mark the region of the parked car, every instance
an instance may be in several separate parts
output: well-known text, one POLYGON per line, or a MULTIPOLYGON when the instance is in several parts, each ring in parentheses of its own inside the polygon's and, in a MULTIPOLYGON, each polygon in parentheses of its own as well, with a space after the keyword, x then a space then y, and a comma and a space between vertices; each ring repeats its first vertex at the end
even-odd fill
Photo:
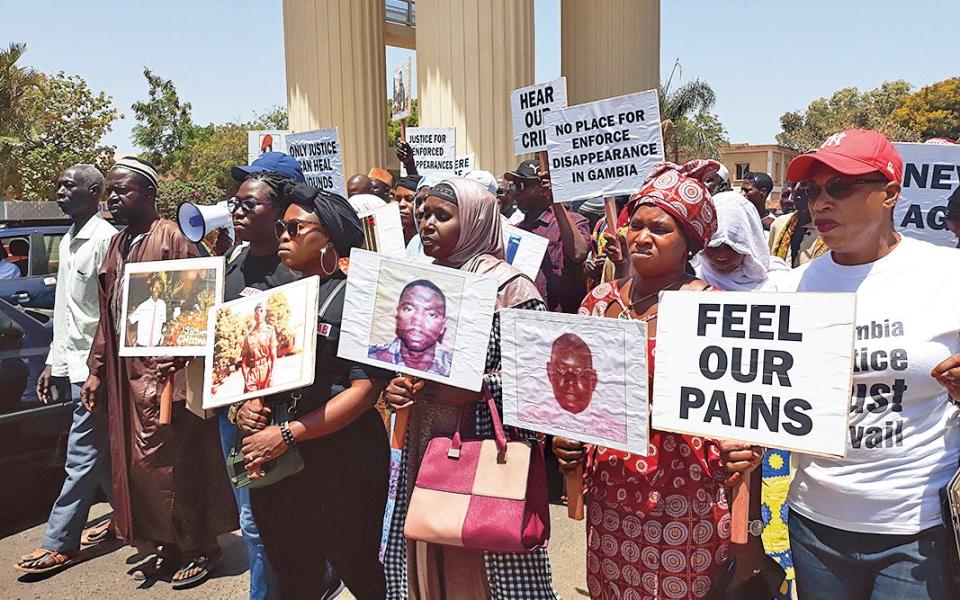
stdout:
POLYGON ((72 405, 69 388, 57 389, 52 403, 45 405, 40 403, 35 391, 37 379, 43 369, 52 339, 52 321, 46 311, 16 306, 0 298, 0 473, 4 474, 0 487, 0 536, 7 535, 12 527, 26 519, 45 516, 63 483, 66 441, 72 418, 72 405))
POLYGON ((62 224, 0 224, 0 241, 7 251, 8 259, 19 267, 21 272, 21 278, 0 279, 0 298, 12 304, 52 313, 54 306, 57 270, 59 263, 59 244, 69 227, 69 221, 62 224))

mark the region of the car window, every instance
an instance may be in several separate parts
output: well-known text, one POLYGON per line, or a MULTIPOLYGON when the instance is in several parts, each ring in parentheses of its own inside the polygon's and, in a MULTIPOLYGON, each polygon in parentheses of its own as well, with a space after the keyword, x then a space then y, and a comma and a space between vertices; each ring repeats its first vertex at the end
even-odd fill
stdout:
POLYGON ((60 233, 43 234, 39 233, 34 233, 30 235, 31 241, 30 247, 31 251, 28 276, 39 276, 52 275, 57 273, 59 262, 59 244, 64 234, 60 233))

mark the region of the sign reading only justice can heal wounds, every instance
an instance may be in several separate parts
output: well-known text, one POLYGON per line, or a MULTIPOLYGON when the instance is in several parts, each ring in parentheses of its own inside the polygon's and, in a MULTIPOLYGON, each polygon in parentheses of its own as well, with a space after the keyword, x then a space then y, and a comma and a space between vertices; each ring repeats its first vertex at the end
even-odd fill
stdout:
POLYGON ((952 194, 960 194, 960 145, 950 145, 907 143, 898 143, 894 146, 899 151, 904 162, 904 172, 901 196, 895 207, 894 220, 898 230, 905 235, 942 246, 955 247, 958 239, 948 228, 946 220, 947 204, 952 194))
POLYGON ((664 293, 659 303, 652 415, 652 428, 718 439, 725 439, 813 454, 840 457, 845 455, 851 394, 854 342, 855 294, 802 293, 796 294, 720 292, 668 292, 664 293))
POLYGON ((548 112, 544 116, 551 178, 555 202, 567 202, 601 196, 605 197, 635 193, 652 167, 663 160, 663 147, 658 103, 656 91, 646 91, 548 112))
POLYGON ((516 155, 546 150, 547 146, 544 118, 545 114, 553 110, 558 110, 566 107, 566 79, 562 77, 555 80, 513 90, 511 94, 511 104, 515 151, 516 155))
POLYGON ((287 135, 287 152, 299 162, 307 184, 332 193, 347 197, 345 181, 343 171, 341 150, 336 127, 287 135))

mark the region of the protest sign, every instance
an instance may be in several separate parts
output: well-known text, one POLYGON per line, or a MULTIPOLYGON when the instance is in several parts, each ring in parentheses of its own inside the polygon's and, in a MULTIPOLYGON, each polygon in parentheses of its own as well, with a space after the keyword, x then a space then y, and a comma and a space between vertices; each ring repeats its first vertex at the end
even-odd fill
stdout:
POLYGON ((402 258, 406 256, 405 244, 399 208, 398 203, 390 203, 366 213, 359 215, 363 227, 365 239, 364 244, 364 249, 391 257, 402 258))
POLYGON ((957 237, 947 228, 946 221, 947 202, 952 194, 960 194, 960 145, 905 143, 896 143, 895 146, 904 161, 904 178, 901 195, 894 212, 894 220, 898 230, 904 235, 943 246, 956 247, 957 237))
POLYGON ((205 354, 208 337, 207 308, 222 301, 225 265, 222 257, 186 259, 132 263, 125 264, 124 272, 121 319, 119 356, 201 356, 205 354))
POLYGON ((663 149, 657 93, 651 90, 557 110, 552 110, 544 115, 552 187, 555 202, 567 202, 600 196, 607 197, 632 193, 637 190, 652 167, 663 160, 663 149))
POLYGON ((549 244, 549 240, 542 236, 529 232, 508 224, 504 220, 502 227, 504 246, 505 261, 515 267, 534 281, 542 264, 544 255, 549 244))
POLYGON ((338 354, 342 358, 475 391, 481 388, 498 284, 497 279, 445 267, 388 258, 356 248, 351 253, 338 354))
POLYGON ((252 131, 248 131, 248 147, 247 164, 252 164, 258 157, 267 152, 287 152, 286 140, 286 136, 292 133, 288 130, 256 130, 252 131))
POLYGON ((546 150, 547 144, 544 117, 545 113, 566 107, 566 81, 564 76, 558 79, 517 89, 511 92, 511 104, 515 150, 516 155, 546 150))
MULTIPOLYGON (((406 131, 406 140, 411 147, 415 163, 418 171, 421 175, 433 172, 440 172, 453 173, 456 163, 456 129, 452 127, 408 127, 406 131)), ((404 168, 401 174, 405 174, 404 168)))
POLYGON ((458 176, 464 176, 474 169, 475 161, 475 153, 471 153, 467 155, 456 157, 455 161, 454 174, 458 176))
POLYGON ((288 153, 298 161, 308 184, 326 191, 334 193, 346 198, 347 195, 342 163, 342 158, 337 127, 291 134, 287 138, 288 153))
POLYGON ((211 307, 207 315, 209 329, 214 332, 208 339, 204 366, 203 409, 212 409, 244 400, 308 386, 314 382, 318 323, 319 277, 313 276, 211 307))
POLYGON ((553 435, 557 435, 642 455, 647 455, 649 431, 648 424, 647 347, 646 324, 642 322, 524 310, 506 309, 500 311, 503 400, 503 415, 505 424, 553 435))
POLYGON ((656 356, 651 425, 654 429, 743 442, 813 454, 840 457, 845 455, 851 394, 854 340, 855 295, 838 293, 684 292, 666 291, 659 302, 656 356))
POLYGON ((407 57, 401 62, 393 73, 392 84, 391 107, 391 117, 393 121, 398 121, 409 118, 412 113, 412 57, 407 57))

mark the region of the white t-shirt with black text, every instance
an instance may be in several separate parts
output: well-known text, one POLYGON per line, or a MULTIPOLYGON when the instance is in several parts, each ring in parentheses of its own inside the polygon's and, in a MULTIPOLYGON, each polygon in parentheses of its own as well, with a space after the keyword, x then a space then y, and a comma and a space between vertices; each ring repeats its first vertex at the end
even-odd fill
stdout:
POLYGON ((960 460, 960 413, 950 401, 946 389, 930 376, 931 369, 949 356, 960 352, 960 251, 904 237, 888 255, 877 261, 866 265, 845 266, 834 263, 831 252, 795 270, 791 276, 798 292, 855 292, 857 297, 854 371, 846 458, 834 459, 797 454, 798 467, 787 501, 794 511, 818 523, 848 531, 887 534, 912 534, 942 523, 938 491, 947 485, 960 460))

